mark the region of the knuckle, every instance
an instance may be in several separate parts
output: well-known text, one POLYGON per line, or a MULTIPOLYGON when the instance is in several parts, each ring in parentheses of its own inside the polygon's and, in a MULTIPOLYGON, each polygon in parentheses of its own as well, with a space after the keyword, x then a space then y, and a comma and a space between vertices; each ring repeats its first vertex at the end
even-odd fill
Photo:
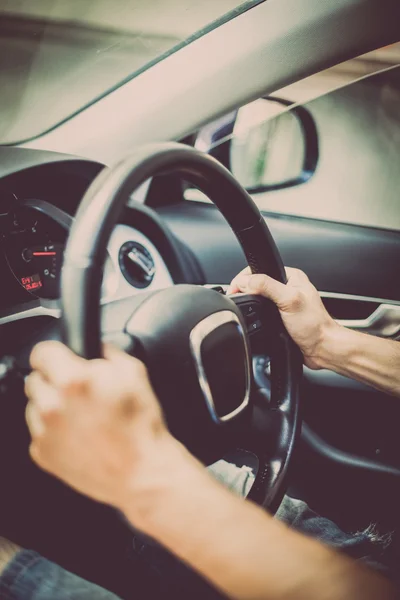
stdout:
POLYGON ((89 379, 87 374, 82 371, 77 371, 77 372, 67 377, 62 377, 59 381, 57 387, 60 393, 64 396, 69 396, 77 394, 81 394, 86 391, 89 383, 89 379))
POLYGON ((78 386, 78 383, 75 378, 71 377, 72 378, 65 379, 61 379, 58 383, 57 387, 61 395, 65 397, 69 396, 74 393, 74 392, 78 386))
POLYGON ((295 289, 297 290, 292 290, 290 297, 290 301, 289 302, 291 310, 296 311, 300 310, 302 308, 304 300, 303 294, 301 290, 295 289))
POLYGON ((41 364, 39 363, 44 363, 49 355, 57 351, 61 345, 59 342, 53 341, 41 341, 36 344, 32 350, 31 355, 31 362, 41 364))
POLYGON ((126 394, 120 398, 118 403, 116 407, 119 415, 125 419, 129 419, 133 417, 137 411, 137 407, 133 397, 134 396, 126 394))
POLYGON ((229 288, 240 288, 242 282, 244 277, 243 275, 236 275, 232 280, 229 286, 229 288))
POLYGON ((239 289, 245 287, 249 280, 249 276, 247 275, 241 274, 243 275, 239 275, 232 280, 231 286, 232 286, 239 289))
POLYGON ((265 275, 261 274, 256 274, 251 276, 249 283, 249 287, 250 287, 252 291, 257 291, 255 292, 261 293, 265 290, 267 283, 267 278, 265 275))
POLYGON ((236 275, 233 280, 234 281, 244 276, 251 275, 251 271, 249 266, 247 266, 236 275))
POLYGON ((32 350, 31 356, 37 356, 41 354, 47 347, 48 342, 42 341, 36 344, 32 350))
POLYGON ((59 408, 55 406, 41 406, 39 410, 40 417, 43 423, 47 425, 51 424, 53 426, 59 421, 61 416, 61 412, 59 408))

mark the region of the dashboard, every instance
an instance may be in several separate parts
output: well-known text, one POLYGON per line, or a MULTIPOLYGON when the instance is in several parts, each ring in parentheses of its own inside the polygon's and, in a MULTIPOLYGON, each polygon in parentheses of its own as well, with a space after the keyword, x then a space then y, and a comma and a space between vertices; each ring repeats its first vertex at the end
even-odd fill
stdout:
MULTIPOLYGON (((61 311, 60 294, 61 274, 65 248, 70 228, 73 224, 73 216, 47 200, 25 198, 21 199, 12 193, 2 193, 0 203, 0 279, 2 283, 0 298, 0 325, 39 316, 58 317, 61 311)), ((102 293, 102 304, 133 296, 143 291, 152 291, 173 285, 173 279, 167 266, 155 244, 143 233, 134 227, 121 222, 115 228, 109 242, 104 269, 102 293)))

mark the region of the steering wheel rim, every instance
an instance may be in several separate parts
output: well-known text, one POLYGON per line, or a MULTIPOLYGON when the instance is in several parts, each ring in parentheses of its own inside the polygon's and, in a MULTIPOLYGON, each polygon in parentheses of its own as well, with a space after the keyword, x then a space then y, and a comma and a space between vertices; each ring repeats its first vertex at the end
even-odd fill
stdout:
MULTIPOLYGON (((282 260, 265 221, 251 198, 226 168, 214 159, 192 148, 176 143, 161 143, 143 147, 111 169, 105 169, 88 189, 81 203, 68 239, 61 276, 62 320, 64 340, 73 351, 88 359, 101 357, 101 287, 107 244, 119 216, 134 190, 152 176, 173 172, 197 187, 212 199, 231 227, 241 246, 253 273, 265 273, 286 284, 286 275, 282 260)), ((198 302, 211 307, 204 318, 209 318, 212 312, 230 310, 242 330, 243 316, 239 309, 244 300, 254 302, 262 320, 272 333, 278 351, 271 351, 272 398, 267 410, 262 400, 250 410, 244 408, 239 420, 246 419, 246 426, 253 434, 240 439, 243 446, 244 438, 260 458, 266 451, 268 458, 261 458, 261 467, 249 497, 273 511, 278 507, 285 490, 288 468, 300 427, 299 406, 299 385, 301 374, 301 356, 285 330, 275 307, 261 298, 236 298, 235 303, 222 296, 220 300, 202 293, 201 301, 198 293, 185 288, 169 294, 169 302, 184 302, 190 295, 192 304, 198 302), (263 427, 259 430, 268 409, 270 425, 275 417, 275 450, 278 449, 279 459, 270 456, 269 444, 265 444, 263 427)), ((159 292, 145 303, 147 309, 139 308, 140 318, 135 320, 136 328, 140 328, 149 306, 154 312, 161 308, 159 292)), ((173 323, 178 329, 180 324, 178 315, 173 323)), ((192 325, 201 317, 192 315, 192 325)), ((244 334, 246 349, 249 342, 244 334)), ((152 362, 140 356, 147 364, 152 362)), ((154 364, 153 372, 159 368, 154 364)), ((190 312, 190 302, 186 311, 190 312)))

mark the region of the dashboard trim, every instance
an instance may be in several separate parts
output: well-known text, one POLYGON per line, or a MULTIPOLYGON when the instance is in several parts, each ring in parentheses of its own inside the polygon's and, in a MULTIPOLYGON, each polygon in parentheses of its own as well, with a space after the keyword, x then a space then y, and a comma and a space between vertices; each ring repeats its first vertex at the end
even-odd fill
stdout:
MULTIPOLYGON (((349 295, 341 293, 327 292, 319 292, 321 298, 331 298, 353 301, 361 301, 377 303, 381 304, 366 320, 345 320, 347 319, 336 320, 343 325, 352 328, 360 329, 359 325, 362 324, 362 331, 368 329, 368 324, 375 324, 378 317, 382 316, 382 309, 391 308, 391 309, 399 307, 400 314, 400 301, 391 300, 364 296, 349 295)), ((50 316, 56 318, 61 317, 61 309, 58 301, 52 301, 46 300, 38 306, 6 315, 0 317, 0 326, 4 324, 22 319, 40 316, 50 316)), ((203 286, 211 289, 220 287, 226 291, 229 286, 226 284, 207 284, 203 286)), ((137 290, 131 294, 134 296, 142 290, 137 290)), ((105 304, 110 300, 106 297, 105 304)))
POLYGON ((39 306, 28 308, 25 310, 17 312, 1 317, 0 318, 0 326, 9 323, 24 319, 30 318, 47 316, 55 318, 61 318, 61 309, 58 302, 54 300, 54 306, 47 306, 40 304, 39 306))

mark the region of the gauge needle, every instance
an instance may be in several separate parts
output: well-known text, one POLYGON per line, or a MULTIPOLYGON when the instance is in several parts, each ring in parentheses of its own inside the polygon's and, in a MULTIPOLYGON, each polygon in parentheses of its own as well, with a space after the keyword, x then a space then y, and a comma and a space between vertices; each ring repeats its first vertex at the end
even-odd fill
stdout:
POLYGON ((55 256, 56 254, 56 252, 34 252, 33 251, 32 256, 37 256, 35 257, 42 256, 55 256))

